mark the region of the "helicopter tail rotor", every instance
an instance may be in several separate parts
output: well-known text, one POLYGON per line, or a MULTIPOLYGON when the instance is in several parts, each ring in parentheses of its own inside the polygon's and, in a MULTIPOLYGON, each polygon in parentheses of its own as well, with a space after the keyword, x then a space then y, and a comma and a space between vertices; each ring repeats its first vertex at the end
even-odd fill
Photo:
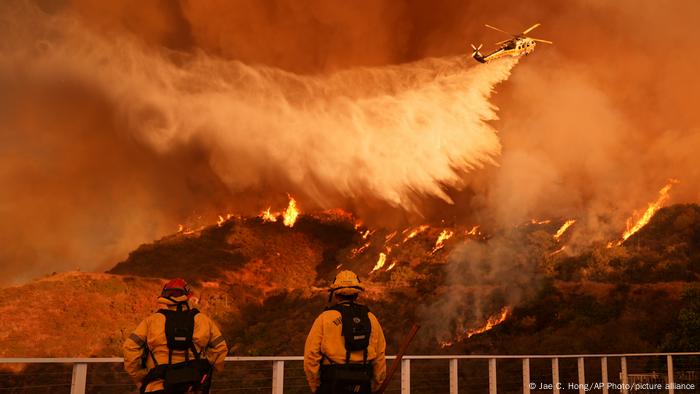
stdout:
POLYGON ((479 62, 484 63, 485 61, 483 55, 478 51, 482 48, 483 44, 481 44, 477 47, 473 44, 471 44, 471 46, 473 50, 472 57, 479 62))

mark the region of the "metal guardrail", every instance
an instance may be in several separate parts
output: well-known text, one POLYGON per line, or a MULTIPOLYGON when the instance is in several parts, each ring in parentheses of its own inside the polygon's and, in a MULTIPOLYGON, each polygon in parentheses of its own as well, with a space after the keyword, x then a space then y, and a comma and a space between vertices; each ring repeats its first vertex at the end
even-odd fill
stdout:
MULTIPOLYGON (((585 359, 596 359, 600 360, 601 376, 601 388, 603 394, 609 394, 608 358, 620 358, 620 383, 617 389, 623 394, 628 394, 631 388, 628 377, 627 359, 637 357, 665 357, 667 366, 666 379, 668 392, 673 394, 675 390, 673 362, 674 357, 689 356, 700 356, 700 352, 686 352, 682 353, 651 353, 605 354, 552 355, 406 355, 401 362, 400 390, 402 394, 409 394, 411 390, 411 360, 449 360, 449 394, 457 394, 459 388, 458 369, 460 360, 488 360, 488 394, 497 394, 497 360, 522 360, 522 393, 530 394, 532 382, 530 378, 530 359, 551 359, 552 382, 551 389, 553 394, 559 394, 562 389, 559 377, 559 359, 577 359, 578 394, 586 394, 586 380, 585 359)), ((88 364, 109 363, 123 363, 123 358, 0 358, 0 364, 72 364, 71 394, 86 394, 88 364)), ((284 367, 286 361, 303 361, 303 356, 271 356, 269 357, 227 357, 226 362, 272 362, 272 394, 282 394, 284 389, 284 367)), ((391 360, 396 356, 386 356, 391 360)))

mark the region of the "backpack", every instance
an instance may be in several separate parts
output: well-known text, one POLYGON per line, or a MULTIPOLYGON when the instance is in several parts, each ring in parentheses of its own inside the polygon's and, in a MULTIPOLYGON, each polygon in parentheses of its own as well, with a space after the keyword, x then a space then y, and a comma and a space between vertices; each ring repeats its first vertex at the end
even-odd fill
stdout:
POLYGON ((346 356, 345 364, 339 364, 321 365, 321 378, 330 388, 332 393, 370 393, 373 370, 371 363, 367 363, 368 348, 371 334, 371 322, 369 318, 369 310, 366 306, 350 302, 335 305, 326 310, 335 310, 341 313, 342 325, 342 333, 345 342, 346 356), (351 352, 363 350, 363 364, 350 363, 351 352))
POLYGON ((194 318, 200 312, 196 309, 182 310, 182 304, 178 304, 176 311, 164 309, 157 311, 166 317, 165 331, 168 349, 168 363, 159 365, 151 352, 151 356, 156 367, 150 371, 144 380, 141 388, 142 394, 149 382, 158 379, 163 379, 165 393, 172 394, 191 392, 208 392, 211 380, 212 369, 207 359, 201 357, 194 344, 192 339, 194 331, 194 318), (173 365, 172 356, 174 351, 185 351, 185 361, 173 365), (189 349, 196 359, 190 360, 189 349))

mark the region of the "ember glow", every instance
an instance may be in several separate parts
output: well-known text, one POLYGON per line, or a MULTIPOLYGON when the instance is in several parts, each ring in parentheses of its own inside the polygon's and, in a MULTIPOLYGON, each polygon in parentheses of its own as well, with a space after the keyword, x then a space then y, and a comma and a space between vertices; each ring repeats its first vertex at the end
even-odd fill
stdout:
POLYGON ((555 241, 559 242, 561 238, 565 233, 572 225, 576 223, 576 219, 569 219, 559 228, 553 237, 555 241))

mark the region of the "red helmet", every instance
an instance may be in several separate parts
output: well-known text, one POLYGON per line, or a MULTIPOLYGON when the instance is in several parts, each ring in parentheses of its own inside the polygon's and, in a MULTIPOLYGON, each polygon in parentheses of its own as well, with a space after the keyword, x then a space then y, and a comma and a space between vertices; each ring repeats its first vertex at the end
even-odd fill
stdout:
POLYGON ((191 290, 189 286, 185 280, 180 278, 176 278, 171 280, 165 284, 163 288, 160 296, 168 299, 181 297, 186 296, 189 298, 191 294, 191 290))

